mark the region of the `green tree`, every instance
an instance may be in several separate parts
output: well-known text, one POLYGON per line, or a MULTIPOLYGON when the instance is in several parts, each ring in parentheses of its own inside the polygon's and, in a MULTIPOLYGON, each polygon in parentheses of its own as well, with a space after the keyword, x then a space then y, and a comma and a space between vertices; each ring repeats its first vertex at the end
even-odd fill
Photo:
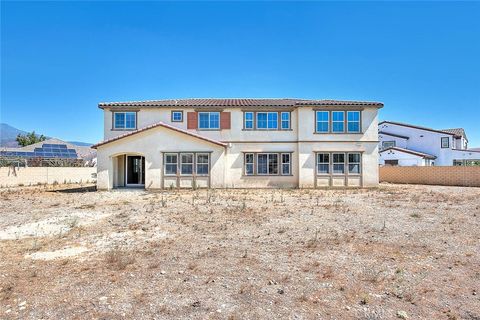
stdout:
POLYGON ((39 135, 35 134, 35 131, 30 132, 32 133, 28 133, 24 135, 20 134, 17 135, 16 140, 20 146, 24 147, 38 142, 45 141, 46 139, 47 138, 43 135, 39 135))

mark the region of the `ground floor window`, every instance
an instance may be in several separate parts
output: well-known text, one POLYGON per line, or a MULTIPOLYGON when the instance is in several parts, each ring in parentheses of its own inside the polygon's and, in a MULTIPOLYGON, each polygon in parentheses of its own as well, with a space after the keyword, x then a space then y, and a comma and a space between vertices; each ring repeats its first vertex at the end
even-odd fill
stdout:
POLYGON ((398 166, 398 160, 385 160, 384 163, 385 161, 385 166, 398 166))
POLYGON ((476 160, 453 160, 453 166, 480 166, 480 159, 476 160))
POLYGON ((174 176, 179 174, 183 176, 198 175, 209 175, 210 165, 210 153, 192 152, 187 153, 164 153, 164 174, 168 176, 174 176))
POLYGON ((244 175, 291 175, 291 153, 244 153, 244 175))
POLYGON ((347 174, 352 175, 357 175, 361 173, 361 153, 355 152, 320 152, 316 154, 316 163, 317 175, 343 175, 347 174))

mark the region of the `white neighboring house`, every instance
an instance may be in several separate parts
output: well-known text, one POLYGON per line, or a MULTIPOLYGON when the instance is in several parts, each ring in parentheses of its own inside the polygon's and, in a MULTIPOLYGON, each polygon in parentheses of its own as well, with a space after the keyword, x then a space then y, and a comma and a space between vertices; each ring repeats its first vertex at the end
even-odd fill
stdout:
POLYGON ((379 123, 379 148, 380 152, 379 161, 379 165, 418 166, 436 166, 469 165, 480 161, 480 150, 468 149, 468 141, 464 128, 448 129, 438 130, 414 125, 390 121, 384 121, 379 123))
POLYGON ((149 189, 206 187, 219 188, 298 187, 302 188, 323 187, 369 187, 378 185, 378 109, 383 107, 383 103, 354 101, 289 99, 186 99, 101 103, 99 105, 104 114, 104 141, 93 146, 98 150, 97 189, 109 189, 123 187, 140 187, 149 189))

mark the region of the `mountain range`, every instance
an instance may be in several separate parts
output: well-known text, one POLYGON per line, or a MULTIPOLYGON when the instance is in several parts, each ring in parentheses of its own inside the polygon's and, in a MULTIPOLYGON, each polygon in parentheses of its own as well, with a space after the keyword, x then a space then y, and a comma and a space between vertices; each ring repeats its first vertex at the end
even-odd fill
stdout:
MULTIPOLYGON (((9 125, 5 123, 0 123, 0 147, 17 147, 19 146, 17 142, 16 143, 16 138, 18 134, 26 134, 27 132, 14 127, 9 125)), ((66 141, 74 145, 81 146, 90 146, 93 144, 84 142, 76 141, 66 141)), ((51 138, 49 137, 47 136, 47 138, 51 138)), ((41 133, 36 133, 39 134, 41 133)))

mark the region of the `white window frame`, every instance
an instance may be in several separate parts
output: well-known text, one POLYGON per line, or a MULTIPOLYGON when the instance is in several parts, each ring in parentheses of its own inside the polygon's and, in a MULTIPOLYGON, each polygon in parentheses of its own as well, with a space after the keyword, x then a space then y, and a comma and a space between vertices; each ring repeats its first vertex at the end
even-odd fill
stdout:
POLYGON ((347 160, 346 158, 347 165, 348 175, 361 175, 362 171, 362 154, 358 152, 350 152, 346 154, 347 160), (358 162, 350 162, 350 155, 358 155, 359 157, 358 162), (358 165, 358 172, 352 172, 350 168, 350 165, 358 165))
POLYGON ((171 120, 173 122, 183 122, 183 111, 174 110, 170 112, 172 113, 171 120), (180 119, 175 119, 175 115, 178 115, 176 114, 180 114, 180 119))
POLYGON ((317 175, 330 175, 331 173, 331 153, 327 152, 320 152, 316 154, 316 171, 317 175), (328 162, 319 162, 319 155, 322 155, 320 154, 327 155, 328 157, 328 162), (319 165, 327 165, 327 171, 329 172, 320 172, 319 169, 319 165))
POLYGON ((179 153, 180 159, 180 175, 183 176, 191 176, 193 175, 195 171, 193 170, 195 169, 194 165, 194 161, 195 157, 194 158, 194 153, 182 152, 184 153, 179 153), (191 166, 191 173, 183 173, 183 167, 184 165, 188 165, 191 166), (191 155, 192 162, 184 162, 183 160, 183 156, 188 156, 186 155, 191 155))
POLYGON ((244 152, 244 166, 243 168, 245 176, 285 176, 292 175, 292 161, 293 161, 291 152, 244 152), (265 156, 266 156, 266 173, 259 173, 259 158, 265 156), (277 170, 270 170, 270 164, 276 156, 276 166, 277 170), (284 172, 283 167, 284 164, 287 164, 289 168, 289 173, 284 172), (283 162, 283 155, 288 155, 289 159, 289 162, 283 162), (248 173, 247 165, 253 167, 252 173, 248 173), (252 161, 247 163, 247 156, 252 156, 252 161))
POLYGON ((315 132, 318 133, 329 133, 330 131, 330 112, 325 110, 317 110, 315 114, 315 120, 316 118, 315 125, 315 132), (319 127, 318 124, 320 123, 326 123, 327 125, 327 130, 325 131, 318 131, 319 127), (318 115, 321 113, 325 113, 327 116, 327 120, 321 120, 320 122, 318 115))
POLYGON ((194 173, 198 176, 208 176, 210 173, 210 154, 208 153, 196 153, 195 156, 195 169, 194 173), (199 173, 199 169, 198 171, 199 166, 204 166, 206 165, 207 167, 207 173, 199 173), (207 162, 199 162, 199 156, 206 156, 207 158, 207 162))
POLYGON ((281 122, 280 129, 283 130, 287 130, 291 129, 291 113, 289 112, 281 112, 280 115, 280 124, 281 122), (285 119, 284 121, 283 117, 285 114, 287 117, 286 121, 285 119), (285 127, 284 128, 284 123, 287 123, 287 126, 285 127))
POLYGON ((115 111, 114 113, 113 111, 113 129, 116 130, 135 130, 137 126, 137 113, 135 112, 129 111, 125 111, 119 112, 115 111), (127 115, 133 115, 134 119, 134 126, 132 127, 127 127, 127 115), (122 114, 123 114, 123 126, 117 126, 116 116, 122 114))
POLYGON ((388 148, 395 147, 396 145, 396 141, 394 140, 391 140, 387 141, 383 141, 382 144, 382 149, 386 149, 388 148), (393 145, 391 146, 385 146, 385 144, 390 144, 388 143, 393 143, 393 145))
POLYGON ((198 112, 198 129, 201 130, 219 130, 221 125, 220 112, 212 111, 214 112, 198 112), (201 127, 200 122, 201 124, 201 115, 203 115, 206 114, 208 115, 208 127, 201 127), (212 126, 212 115, 215 115, 213 114, 218 115, 218 126, 216 127, 212 126))
POLYGON ((255 120, 255 116, 254 112, 247 111, 249 112, 244 112, 244 129, 247 130, 254 130, 255 123, 254 118, 255 120), (251 119, 247 119, 247 114, 251 115, 251 119), (251 127, 249 127, 248 128, 247 123, 251 123, 251 127))
POLYGON ((334 134, 340 133, 344 133, 346 128, 345 127, 345 111, 331 111, 331 133, 336 133, 334 134), (334 120, 334 114, 338 114, 343 114, 343 119, 341 120, 334 120), (335 124, 337 124, 337 123, 342 125, 342 131, 335 131, 335 124))
POLYGON ((177 153, 165 153, 164 156, 164 175, 167 176, 175 176, 178 174, 179 166, 178 161, 179 163, 179 154, 177 153), (176 167, 175 173, 167 173, 167 165, 175 165, 176 167), (175 156, 176 158, 176 162, 167 162, 167 157, 169 156, 175 156))
POLYGON ((244 174, 248 176, 254 176, 256 173, 256 163, 255 158, 256 158, 254 153, 245 153, 244 156, 244 174), (251 162, 247 162, 247 156, 251 155, 252 160, 251 162), (252 168, 251 172, 250 174, 247 168, 247 167, 249 164, 252 168))
POLYGON ((345 175, 347 171, 346 170, 346 153, 340 152, 333 152, 331 153, 332 171, 331 169, 332 175, 345 175), (336 172, 335 171, 335 165, 340 165, 343 164, 343 172, 340 173, 336 172), (343 162, 335 162, 335 155, 343 155, 343 162))
POLYGON ((359 111, 347 111, 346 118, 346 128, 349 133, 359 133, 362 131, 361 124, 361 112, 359 111), (358 123, 358 130, 350 130, 349 128, 349 124, 351 123, 358 123), (354 120, 350 121, 349 118, 349 114, 358 114, 358 120, 354 120))
POLYGON ((278 130, 278 112, 256 112, 256 116, 255 114, 256 120, 256 124, 257 130, 278 130), (258 118, 260 114, 266 114, 266 127, 264 128, 260 128, 259 126, 259 122, 260 122, 258 118), (275 120, 274 122, 270 120, 270 116, 274 117, 273 116, 273 114, 276 118, 276 122, 275 120), (275 125, 275 127, 270 127, 270 123, 274 123, 275 125))
POLYGON ((441 137, 441 147, 442 149, 446 149, 450 148, 450 137, 441 137), (447 141, 447 146, 444 146, 444 141, 447 141))
POLYGON ((291 175, 291 163, 292 157, 291 153, 282 153, 281 152, 280 157, 281 175, 291 175), (284 169, 284 165, 288 165, 288 172, 285 172, 284 169), (288 156, 288 162, 284 162, 284 156, 288 156))

